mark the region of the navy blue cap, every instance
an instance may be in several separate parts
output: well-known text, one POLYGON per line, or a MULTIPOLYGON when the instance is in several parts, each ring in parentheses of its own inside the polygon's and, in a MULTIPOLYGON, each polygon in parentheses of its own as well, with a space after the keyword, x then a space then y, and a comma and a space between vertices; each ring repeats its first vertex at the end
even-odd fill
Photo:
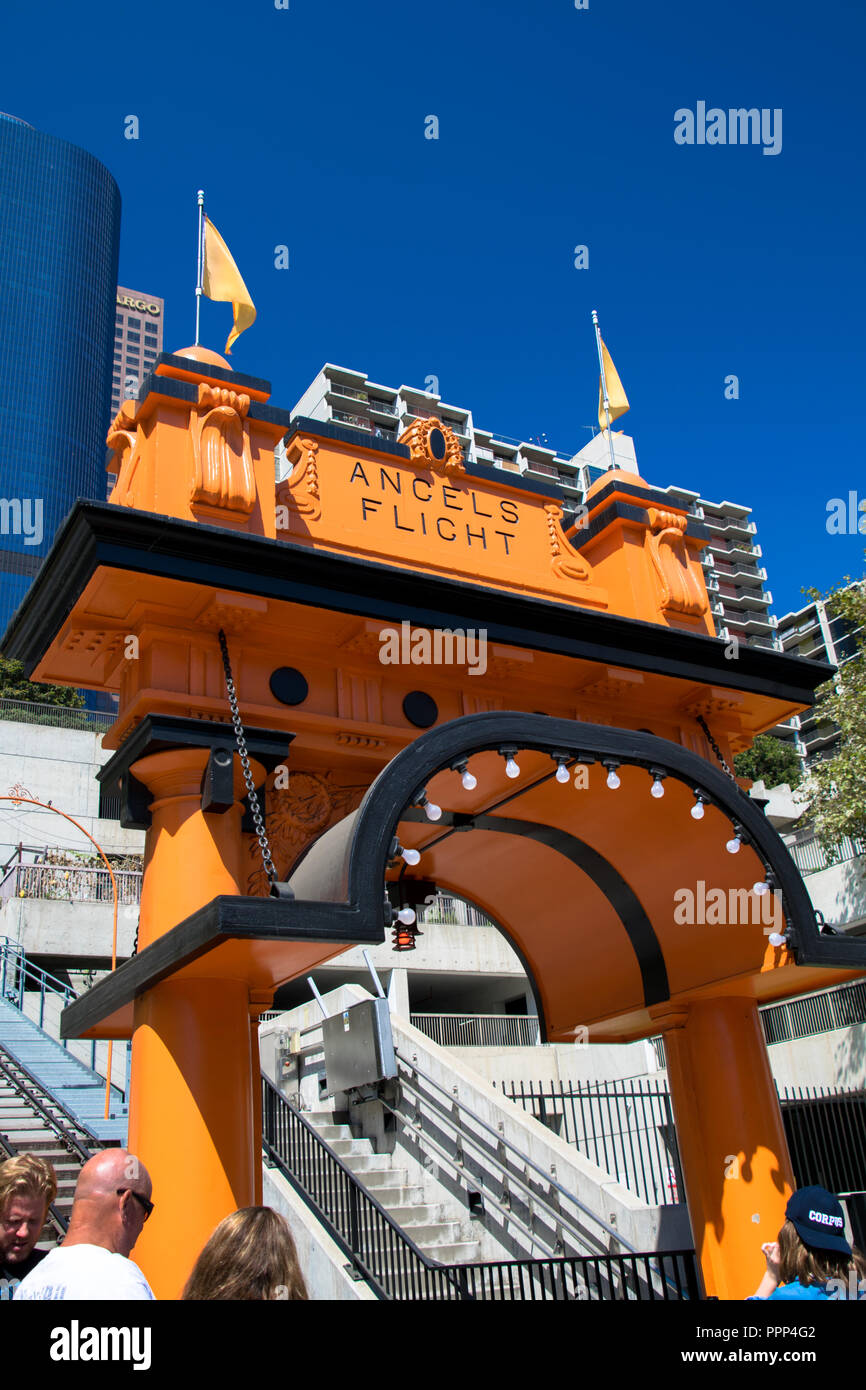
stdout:
POLYGON ((837 1252, 850 1256, 851 1248, 845 1237, 845 1221, 842 1206, 835 1196, 821 1186, 810 1186, 798 1190, 791 1197, 786 1208, 786 1218, 791 1221, 804 1244, 814 1248, 837 1252))

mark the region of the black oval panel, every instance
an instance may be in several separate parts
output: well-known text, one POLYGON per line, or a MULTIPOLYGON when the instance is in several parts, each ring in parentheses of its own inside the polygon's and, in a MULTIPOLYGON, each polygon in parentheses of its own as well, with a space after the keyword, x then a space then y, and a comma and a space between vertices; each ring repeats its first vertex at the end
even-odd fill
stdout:
POLYGON ((292 706, 300 704, 306 699, 309 692, 308 682, 302 673, 294 667, 282 667, 275 670, 270 677, 269 684, 271 692, 278 701, 286 705, 292 706))
POLYGON ((442 461, 446 458, 447 446, 446 440, 442 430, 438 428, 434 428, 430 432, 428 439, 428 446, 431 456, 438 461, 442 461))
POLYGON ((408 721, 418 728, 427 728, 433 725, 438 718, 438 707, 434 699, 423 691, 412 691, 405 696, 402 704, 403 712, 408 721))

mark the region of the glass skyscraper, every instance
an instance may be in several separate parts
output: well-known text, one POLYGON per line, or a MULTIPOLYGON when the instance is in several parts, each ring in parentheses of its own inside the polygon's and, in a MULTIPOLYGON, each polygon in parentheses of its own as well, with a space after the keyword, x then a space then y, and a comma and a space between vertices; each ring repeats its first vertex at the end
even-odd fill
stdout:
POLYGON ((40 566, 57 529, 77 498, 105 499, 105 435, 110 404, 121 203, 118 187, 106 168, 89 153, 0 112, 0 636, 5 630, 40 566))

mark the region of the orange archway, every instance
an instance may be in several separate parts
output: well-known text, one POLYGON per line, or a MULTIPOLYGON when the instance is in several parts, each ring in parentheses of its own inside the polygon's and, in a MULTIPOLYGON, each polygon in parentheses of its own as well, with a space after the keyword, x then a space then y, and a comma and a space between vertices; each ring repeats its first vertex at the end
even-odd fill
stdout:
POLYGON ((139 401, 125 403, 110 432, 116 483, 110 504, 77 503, 9 631, 5 649, 39 679, 118 692, 118 719, 104 740, 114 755, 100 775, 122 787, 123 823, 147 830, 139 954, 67 1011, 67 1035, 133 1038, 129 1142, 151 1169, 159 1204, 136 1253, 159 1296, 175 1298, 210 1231, 231 1208, 255 1201, 260 1186, 257 1021, 277 986, 354 944, 382 941, 393 836, 420 853, 422 874, 471 897, 508 931, 532 977, 548 1037, 567 1040, 579 1026, 601 1041, 665 1033, 690 1208, 708 1293, 740 1298, 757 1279, 753 1251, 777 1231, 792 1177, 756 1013, 759 1001, 814 989, 866 968, 863 943, 819 935, 798 872, 758 810, 717 764, 808 704, 827 667, 744 646, 734 660, 715 636, 698 556, 707 534, 697 520, 635 474, 606 473, 588 493, 586 526, 567 531, 557 488, 466 460, 454 433, 437 421, 414 424, 397 443, 273 409, 267 383, 233 373, 215 354, 197 348, 161 358, 139 401), (219 635, 226 632, 250 760, 278 870, 295 895, 270 898, 232 729, 219 635), (756 881, 768 881, 778 919, 755 918, 756 881), (557 761, 587 767, 585 787, 556 781, 557 761), (284 436, 291 472, 275 485, 274 446, 284 436), (478 785, 468 792, 453 767, 470 756, 478 785), (420 803, 424 791, 448 813, 432 827, 420 803), (741 1156, 740 1181, 726 1182, 723 1159, 741 1156), (509 750, 517 750, 517 777, 505 775, 509 750), (741 849, 725 849, 739 827, 741 849))

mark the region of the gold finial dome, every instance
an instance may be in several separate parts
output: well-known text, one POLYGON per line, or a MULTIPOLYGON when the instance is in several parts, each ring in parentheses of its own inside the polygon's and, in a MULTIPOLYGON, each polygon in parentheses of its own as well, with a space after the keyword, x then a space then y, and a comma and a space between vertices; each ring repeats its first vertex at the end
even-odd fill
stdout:
POLYGON ((231 371, 233 369, 223 356, 209 349, 199 346, 190 346, 177 351, 172 355, 191 359, 209 365, 219 366, 231 371))

